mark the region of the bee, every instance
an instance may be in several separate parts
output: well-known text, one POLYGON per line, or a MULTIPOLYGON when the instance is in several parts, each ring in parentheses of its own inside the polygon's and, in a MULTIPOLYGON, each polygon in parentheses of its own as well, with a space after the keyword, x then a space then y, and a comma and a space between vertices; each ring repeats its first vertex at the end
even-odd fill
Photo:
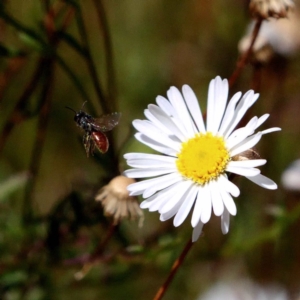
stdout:
POLYGON ((109 147, 109 142, 107 137, 104 133, 113 129, 119 122, 122 113, 115 112, 110 114, 103 115, 98 118, 94 118, 81 109, 77 112, 73 109, 69 107, 65 107, 71 110, 75 113, 74 120, 80 128, 81 127, 85 132, 83 139, 83 144, 88 158, 90 154, 93 155, 96 147, 102 154, 106 153, 109 147))

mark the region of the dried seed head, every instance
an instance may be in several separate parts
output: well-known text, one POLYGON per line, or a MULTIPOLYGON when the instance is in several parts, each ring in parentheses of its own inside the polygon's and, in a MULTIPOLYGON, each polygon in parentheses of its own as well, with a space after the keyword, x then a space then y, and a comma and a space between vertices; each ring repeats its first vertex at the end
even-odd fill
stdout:
MULTIPOLYGON (((252 62, 258 62, 263 64, 268 63, 275 57, 279 55, 285 58, 292 58, 295 54, 299 53, 300 47, 300 36, 299 32, 300 24, 300 15, 299 11, 295 9, 294 11, 290 13, 288 18, 276 20, 277 19, 271 19, 262 23, 261 27, 252 49, 252 56, 251 58, 252 62)), ((240 41, 238 45, 239 52, 243 53, 248 50, 252 40, 252 34, 254 26, 254 21, 249 26, 245 36, 240 41)))
POLYGON ((250 11, 254 17, 258 18, 257 17, 265 19, 274 18, 278 19, 281 18, 285 18, 287 17, 289 12, 293 9, 295 3, 291 0, 251 0, 249 6, 250 11))
POLYGON ((119 223, 122 219, 135 219, 139 216, 141 223, 143 220, 143 212, 140 207, 136 197, 130 196, 127 189, 128 185, 134 183, 136 180, 123 176, 117 176, 109 182, 109 184, 100 189, 98 193, 95 198, 96 201, 100 201, 104 209, 105 215, 113 217, 115 224, 119 223))

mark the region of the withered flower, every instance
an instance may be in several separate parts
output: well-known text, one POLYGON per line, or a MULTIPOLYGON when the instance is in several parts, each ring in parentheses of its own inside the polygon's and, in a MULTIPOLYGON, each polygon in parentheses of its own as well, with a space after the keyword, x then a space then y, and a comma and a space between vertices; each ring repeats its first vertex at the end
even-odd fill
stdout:
POLYGON ((282 18, 286 18, 291 10, 294 6, 294 2, 291 0, 251 0, 249 6, 250 11, 254 17, 259 17, 264 19, 275 18, 277 19, 282 18))
MULTIPOLYGON (((300 36, 299 32, 300 22, 300 15, 299 11, 295 9, 294 11, 290 13, 288 18, 279 20, 271 19, 262 23, 261 27, 252 49, 252 61, 262 63, 262 64, 269 63, 273 57, 278 55, 289 59, 299 52, 300 46, 300 36)), ((243 36, 238 45, 239 52, 243 53, 248 50, 252 40, 252 34, 254 26, 254 20, 248 27, 246 34, 243 36)))
POLYGON ((136 197, 130 196, 127 189, 128 185, 137 182, 133 179, 123 176, 117 176, 110 181, 109 184, 100 189, 95 198, 96 201, 100 201, 104 209, 105 216, 113 216, 115 224, 119 223, 122 219, 136 219, 138 216, 140 219, 140 225, 143 220, 143 212, 140 207, 136 197))

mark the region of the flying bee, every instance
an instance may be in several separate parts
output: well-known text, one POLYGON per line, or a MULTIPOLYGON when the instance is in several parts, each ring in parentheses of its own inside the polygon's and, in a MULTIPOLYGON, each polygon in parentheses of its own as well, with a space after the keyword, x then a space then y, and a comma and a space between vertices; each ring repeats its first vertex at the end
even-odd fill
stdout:
POLYGON ((98 118, 94 118, 82 110, 80 110, 77 112, 73 109, 69 107, 65 107, 71 110, 75 113, 74 120, 80 128, 81 127, 85 132, 83 137, 83 141, 84 147, 88 157, 90 153, 92 156, 96 147, 101 153, 106 153, 109 147, 109 142, 107 137, 104 133, 113 129, 119 122, 120 116, 121 118, 121 113, 116 112, 109 114, 103 115, 98 118))

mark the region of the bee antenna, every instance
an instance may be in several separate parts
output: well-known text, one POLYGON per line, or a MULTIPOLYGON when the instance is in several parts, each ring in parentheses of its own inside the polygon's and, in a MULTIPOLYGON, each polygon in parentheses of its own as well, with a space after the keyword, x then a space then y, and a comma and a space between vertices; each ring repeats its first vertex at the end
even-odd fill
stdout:
POLYGON ((64 107, 71 110, 76 114, 76 111, 73 109, 67 106, 64 107))

